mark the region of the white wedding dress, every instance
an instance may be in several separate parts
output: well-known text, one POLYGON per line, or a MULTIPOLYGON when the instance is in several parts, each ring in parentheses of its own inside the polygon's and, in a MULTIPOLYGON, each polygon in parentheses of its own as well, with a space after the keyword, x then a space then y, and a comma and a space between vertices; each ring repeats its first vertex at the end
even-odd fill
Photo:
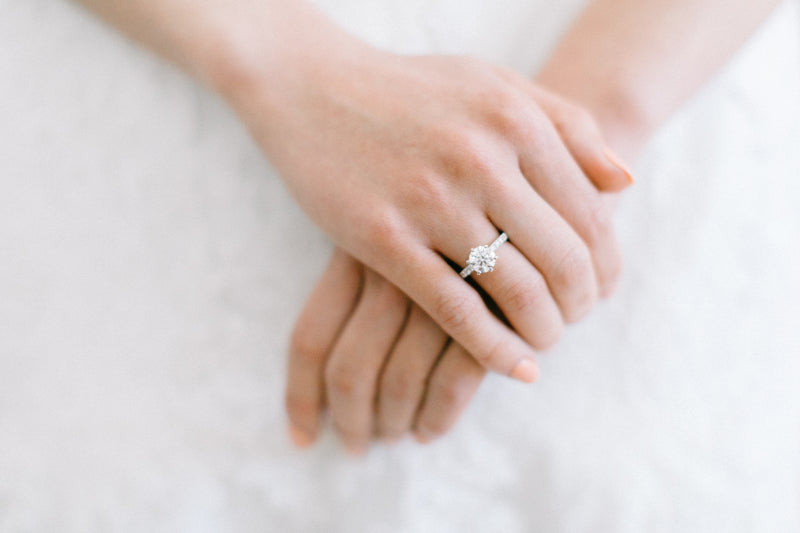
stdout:
MULTIPOLYGON (((636 167, 637 184, 626 193, 617 221, 628 265, 620 292, 567 334, 558 348, 541 357, 542 379, 532 387, 491 375, 452 434, 427 448, 407 441, 391 449, 378 444, 363 461, 347 458, 329 432, 311 452, 295 452, 286 435, 282 401, 287 335, 308 291, 326 261, 331 246, 296 207, 239 122, 215 96, 64 1, 2 0, 0 23, 0 525, 0 532, 109 532, 444 533, 469 532, 626 533, 787 532, 800 530, 800 16, 797 1, 783 4, 733 61, 657 135, 636 167)), ((319 3, 342 24, 372 42, 396 51, 473 54, 531 74, 583 3, 539 0, 326 0, 319 3)))

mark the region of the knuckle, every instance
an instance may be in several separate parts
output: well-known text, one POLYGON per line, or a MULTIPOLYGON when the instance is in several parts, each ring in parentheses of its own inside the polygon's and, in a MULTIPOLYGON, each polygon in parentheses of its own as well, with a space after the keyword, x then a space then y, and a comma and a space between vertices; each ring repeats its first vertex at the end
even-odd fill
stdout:
POLYGON ((365 224, 365 228, 363 248, 368 251, 372 250, 373 253, 377 253, 378 257, 389 258, 394 257, 400 253, 406 231, 400 217, 395 213, 393 209, 386 208, 377 210, 370 215, 365 224))
POLYGON ((475 137, 466 137, 458 147, 458 151, 462 156, 464 173, 468 175, 480 177, 494 176, 497 171, 498 163, 496 158, 489 148, 486 142, 479 138, 475 137))
POLYGON ((437 321, 447 332, 459 331, 463 329, 468 323, 475 308, 475 302, 473 298, 464 294, 440 293, 435 306, 435 310, 437 321))
POLYGON ((453 127, 446 130, 440 136, 444 143, 445 151, 444 161, 446 170, 452 172, 458 179, 481 178, 494 175, 498 169, 499 163, 492 148, 492 144, 486 135, 471 127, 465 127, 457 128, 453 127))
POLYGON ((598 200, 587 212, 584 227, 585 237, 589 246, 593 248, 598 246, 613 234, 613 228, 611 208, 608 203, 598 200))
POLYGON ((323 346, 309 332, 304 326, 298 324, 293 331, 290 338, 289 347, 290 352, 295 359, 302 365, 315 365, 324 359, 327 349, 323 346))
POLYGON ((465 397, 466 395, 463 387, 456 382, 452 382, 442 386, 438 389, 436 397, 440 406, 449 411, 455 410, 465 403, 465 397))
POLYGON ((493 345, 488 351, 473 354, 474 359, 485 369, 493 370, 500 367, 500 362, 506 354, 511 353, 508 342, 504 340, 500 340, 493 345))
POLYGON ((546 285, 541 277, 536 276, 529 279, 521 280, 517 280, 512 283, 506 288, 504 296, 510 306, 512 311, 523 314, 530 312, 539 306, 541 301, 549 294, 546 285))
POLYGON ((455 377, 438 383, 434 387, 433 395, 438 405, 448 415, 436 418, 442 423, 441 430, 446 431, 449 426, 448 421, 453 419, 469 401, 475 390, 475 384, 471 379, 464 377, 455 377))
POLYGON ((498 91, 493 95, 490 113, 490 119, 492 124, 499 132, 505 136, 517 137, 529 131, 531 116, 529 111, 529 107, 518 94, 507 91, 498 91))
POLYGON ((576 245, 567 252, 557 266, 554 276, 554 283, 569 295, 569 300, 562 303, 562 314, 565 321, 569 323, 574 323, 584 316, 592 307, 596 299, 596 286, 594 276, 594 267, 587 249, 582 245, 576 245))
POLYGON ((474 142, 474 146, 466 147, 464 151, 465 156, 464 159, 465 170, 470 175, 484 179, 493 177, 499 175, 499 162, 494 154, 486 147, 474 142))
POLYGON ((404 403, 413 400, 415 389, 413 381, 407 374, 399 373, 394 375, 388 376, 383 379, 381 388, 382 392, 381 397, 386 401, 392 403, 404 403))
POLYGON ((526 146, 545 146, 549 140, 558 133, 551 118, 546 114, 544 110, 534 104, 529 104, 524 107, 525 112, 524 116, 524 130, 526 146))
POLYGON ((317 403, 309 398, 308 398, 292 392, 286 394, 285 403, 286 410, 290 417, 295 420, 304 420, 315 415, 317 413, 318 407, 317 403))
POLYGON ((364 392, 364 388, 356 373, 346 366, 342 365, 329 365, 326 371, 326 381, 330 390, 338 396, 348 398, 357 398, 362 396, 364 392))
POLYGON ((555 127, 562 136, 570 136, 570 133, 581 132, 581 135, 600 133, 598 127, 593 117, 588 111, 581 107, 564 101, 560 101, 558 106, 556 112, 552 114, 552 120, 555 127))
POLYGON ((380 242, 391 241, 401 233, 401 226, 397 218, 387 209, 374 214, 369 221, 368 234, 373 242, 380 242))
POLYGON ((564 288, 570 288, 584 286, 588 284, 592 279, 593 275, 593 267, 590 254, 583 244, 575 244, 569 248, 557 264, 554 275, 554 283, 558 286, 564 288))
POLYGON ((438 213, 451 211, 450 207, 453 203, 453 195, 450 190, 447 183, 437 175, 418 175, 409 182, 411 186, 408 193, 408 200, 410 205, 416 208, 420 208, 438 213))

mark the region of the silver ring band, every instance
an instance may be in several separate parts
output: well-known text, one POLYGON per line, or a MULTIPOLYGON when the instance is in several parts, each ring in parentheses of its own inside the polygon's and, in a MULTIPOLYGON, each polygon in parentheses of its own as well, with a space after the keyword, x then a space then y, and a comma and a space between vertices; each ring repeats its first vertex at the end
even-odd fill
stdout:
POLYGON ((495 252, 497 248, 509 239, 505 232, 501 232, 499 236, 489 245, 480 246, 471 249, 467 262, 467 266, 460 272, 460 277, 467 279, 474 271, 478 275, 493 271, 495 266, 497 257, 495 252))

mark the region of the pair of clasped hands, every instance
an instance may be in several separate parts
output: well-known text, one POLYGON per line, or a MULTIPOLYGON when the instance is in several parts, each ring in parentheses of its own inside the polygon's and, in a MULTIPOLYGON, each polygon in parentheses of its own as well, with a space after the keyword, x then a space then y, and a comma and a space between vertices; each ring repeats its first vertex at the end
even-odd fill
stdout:
POLYGON ((445 56, 401 56, 366 48, 339 53, 333 61, 300 61, 286 89, 243 111, 255 136, 301 206, 338 246, 298 320, 291 338, 286 399, 292 440, 301 448, 311 445, 320 433, 325 410, 349 452, 364 453, 375 438, 393 442, 411 434, 420 442, 427 443, 450 430, 489 370, 530 384, 538 378, 536 354, 556 344, 564 327, 586 315, 598 299, 613 292, 622 261, 611 221, 614 194, 632 183, 629 172, 608 147, 589 113, 509 70, 474 59, 445 56), (465 280, 458 275, 472 247, 491 243, 503 230, 510 240, 498 248, 496 270, 465 280))

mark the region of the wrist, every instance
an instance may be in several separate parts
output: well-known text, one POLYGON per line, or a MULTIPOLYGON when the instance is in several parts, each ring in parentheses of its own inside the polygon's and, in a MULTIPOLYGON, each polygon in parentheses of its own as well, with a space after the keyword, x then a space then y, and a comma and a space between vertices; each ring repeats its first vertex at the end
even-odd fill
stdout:
POLYGON ((228 101, 237 112, 245 116, 253 106, 258 106, 262 112, 277 112, 290 107, 306 89, 312 86, 325 86, 325 74, 334 69, 346 69, 351 59, 376 51, 339 27, 306 2, 288 2, 278 0, 273 9, 261 8, 254 13, 220 24, 215 33, 218 44, 214 52, 206 55, 200 61, 199 77, 228 101))
POLYGON ((563 69, 553 68, 546 68, 536 76, 536 82, 587 110, 593 117, 599 126, 607 144, 627 161, 634 161, 655 129, 656 123, 635 93, 623 84, 596 84, 590 83, 576 75, 571 77, 563 69))
POLYGON ((625 94, 605 94, 590 103, 589 111, 592 113, 600 128, 608 145, 627 161, 634 162, 652 134, 655 128, 650 120, 641 111, 636 102, 630 99, 625 94))
POLYGON ((296 146, 305 142, 308 132, 321 126, 330 127, 330 106, 342 108, 361 104, 353 101, 364 87, 364 78, 382 64, 390 54, 379 50, 351 35, 316 11, 309 9, 302 13, 282 18, 271 35, 260 37, 264 32, 255 32, 250 36, 244 31, 227 41, 205 79, 226 100, 248 129, 268 159, 279 169, 284 157, 288 157, 296 146))

